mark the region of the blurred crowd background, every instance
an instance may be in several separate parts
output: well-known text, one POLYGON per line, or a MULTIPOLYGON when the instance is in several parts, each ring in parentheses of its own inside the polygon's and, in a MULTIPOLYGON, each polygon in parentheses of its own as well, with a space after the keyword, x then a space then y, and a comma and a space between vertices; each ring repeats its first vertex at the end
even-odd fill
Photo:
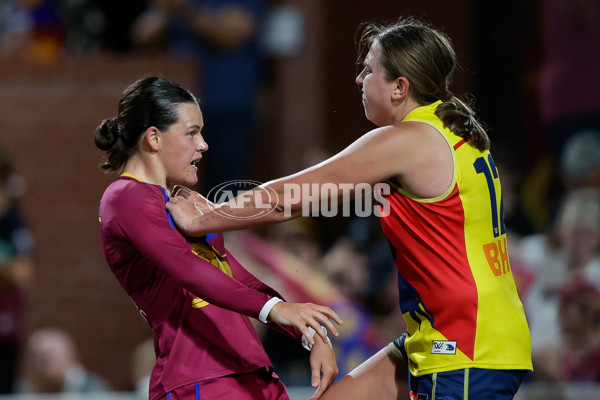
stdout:
MULTIPOLYGON (((0 0, 0 393, 123 391, 144 393, 153 359, 151 332, 106 267, 98 239, 97 208, 102 191, 115 176, 105 175, 97 168, 102 156, 93 146, 93 129, 103 119, 115 115, 117 101, 124 86, 145 75, 158 74, 183 84, 200 96, 206 125, 205 136, 210 148, 203 160, 197 190, 204 193, 227 180, 267 181, 321 161, 372 128, 364 116, 356 84, 356 35, 363 21, 389 22, 402 15, 418 17, 444 30, 453 40, 460 64, 451 90, 462 98, 472 99, 492 138, 492 153, 501 174, 511 267, 530 322, 535 369, 527 382, 600 382, 600 51, 600 0, 510 0, 490 3, 471 0, 443 1, 239 0, 235 1, 135 0, 0 0)), ((401 335, 404 327, 398 308, 395 269, 376 217, 304 218, 267 229, 227 234, 230 249, 251 270, 293 300, 318 302, 332 306, 345 320, 341 336, 335 343, 342 376, 376 350, 401 335)), ((289 386, 309 385, 308 355, 299 345, 257 325, 278 373, 289 386)))

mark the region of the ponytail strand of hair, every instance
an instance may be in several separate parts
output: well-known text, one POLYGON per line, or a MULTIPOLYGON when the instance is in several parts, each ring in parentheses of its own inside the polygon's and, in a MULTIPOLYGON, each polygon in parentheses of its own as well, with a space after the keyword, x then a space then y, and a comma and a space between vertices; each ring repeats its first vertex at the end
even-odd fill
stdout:
POLYGON ((475 113, 471 107, 466 103, 449 93, 448 100, 443 101, 438 107, 435 114, 441 119, 445 127, 462 138, 480 151, 488 150, 490 147, 490 141, 486 131, 483 125, 476 117, 475 113))

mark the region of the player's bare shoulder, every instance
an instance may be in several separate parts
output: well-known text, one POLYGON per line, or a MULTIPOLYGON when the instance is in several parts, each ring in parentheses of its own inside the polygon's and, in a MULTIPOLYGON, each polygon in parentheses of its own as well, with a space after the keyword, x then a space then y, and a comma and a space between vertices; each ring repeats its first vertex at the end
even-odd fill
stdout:
POLYGON ((407 121, 400 124, 398 128, 403 140, 403 147, 406 151, 404 154, 405 158, 402 162, 398 178, 406 191, 418 197, 431 198, 438 196, 446 192, 453 181, 454 166, 452 151, 449 144, 442 134, 435 128, 427 123, 415 121, 407 121))
POLYGON ((443 145, 447 149, 444 139, 435 128, 425 123, 411 121, 407 121, 398 124, 381 127, 374 129, 363 136, 363 140, 373 146, 377 146, 381 149, 387 149, 386 153, 391 151, 396 158, 409 155, 413 156, 421 152, 425 154, 429 154, 433 148, 439 147, 443 150, 443 145))

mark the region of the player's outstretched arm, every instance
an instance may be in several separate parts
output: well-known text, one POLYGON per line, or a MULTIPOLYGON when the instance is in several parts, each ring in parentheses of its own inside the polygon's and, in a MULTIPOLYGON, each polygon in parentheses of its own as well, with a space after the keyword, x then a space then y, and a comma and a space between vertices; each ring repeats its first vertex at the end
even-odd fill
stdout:
POLYGON ((302 216, 306 203, 312 203, 311 190, 299 190, 304 187, 321 187, 334 184, 336 190, 319 191, 320 201, 341 200, 349 189, 351 198, 355 195, 354 190, 358 184, 374 185, 387 179, 400 176, 407 168, 407 162, 414 163, 415 144, 423 148, 419 140, 424 135, 398 134, 398 129, 394 127, 376 128, 364 135, 344 150, 319 164, 294 174, 265 183, 226 202, 217 205, 208 212, 199 213, 194 202, 175 196, 167 203, 167 207, 180 231, 190 236, 202 236, 208 233, 257 228, 268 225, 285 221, 302 216), (405 149, 401 153, 398 149, 405 149))
POLYGON ((310 335, 308 327, 312 327, 325 343, 329 340, 326 333, 322 328, 323 326, 337 338, 340 334, 332 321, 339 325, 342 325, 342 320, 338 314, 328 307, 311 303, 298 303, 278 302, 271 310, 269 314, 269 320, 281 325, 292 325, 298 328, 313 346, 316 340, 310 335))

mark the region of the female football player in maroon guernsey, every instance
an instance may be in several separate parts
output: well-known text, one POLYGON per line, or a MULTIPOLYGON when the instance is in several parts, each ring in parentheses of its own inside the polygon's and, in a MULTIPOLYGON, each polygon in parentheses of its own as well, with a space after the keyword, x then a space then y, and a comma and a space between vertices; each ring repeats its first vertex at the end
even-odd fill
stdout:
POLYGON ((165 206, 175 185, 191 186, 197 182, 197 164, 208 147, 202 136, 203 120, 197 99, 189 91, 174 83, 158 77, 148 77, 135 82, 125 90, 119 102, 118 116, 101 122, 95 133, 95 144, 107 154, 101 169, 119 172, 119 176, 106 190, 101 199, 99 213, 101 242, 106 259, 113 273, 153 330, 156 360, 150 381, 150 400, 201 399, 250 399, 289 400, 285 386, 280 382, 249 318, 255 318, 311 347, 312 384, 317 398, 331 385, 338 371, 333 350, 327 338, 327 330, 337 337, 338 332, 333 322, 341 323, 340 317, 328 307, 312 304, 288 303, 274 290, 247 271, 225 247, 222 233, 210 234, 197 238, 186 238, 178 231, 165 206))

